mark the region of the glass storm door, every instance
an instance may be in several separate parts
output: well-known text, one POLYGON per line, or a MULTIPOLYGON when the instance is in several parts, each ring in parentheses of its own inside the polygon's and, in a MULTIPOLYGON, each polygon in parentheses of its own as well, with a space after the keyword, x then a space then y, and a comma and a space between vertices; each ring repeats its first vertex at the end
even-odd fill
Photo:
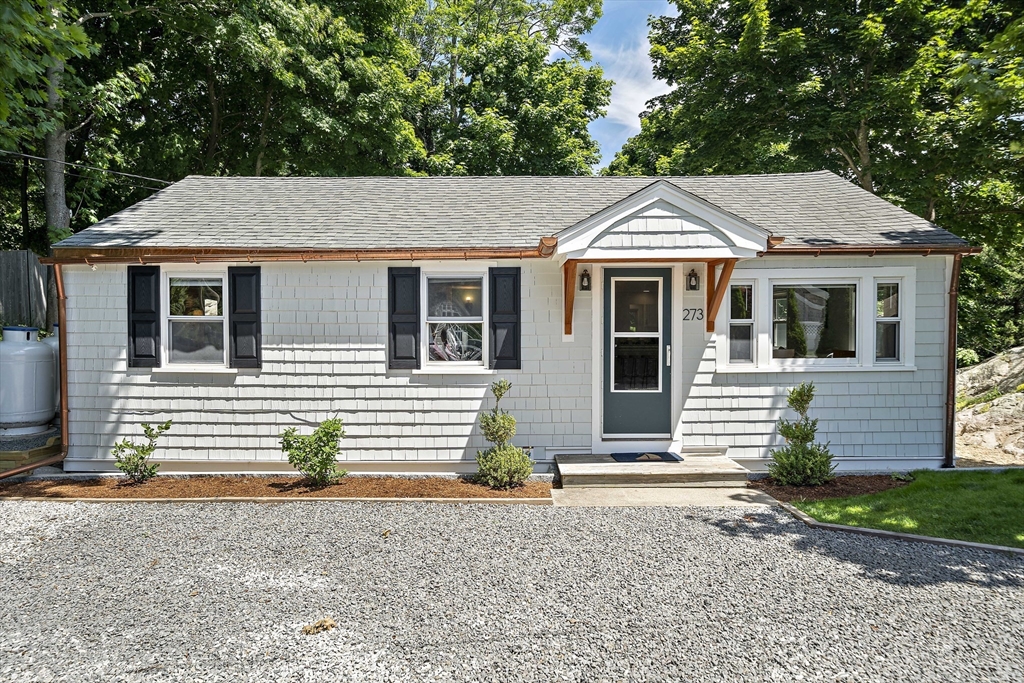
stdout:
POLYGON ((671 433, 670 331, 671 327, 671 269, 605 269, 604 274, 604 353, 603 434, 608 437, 665 438, 671 433))

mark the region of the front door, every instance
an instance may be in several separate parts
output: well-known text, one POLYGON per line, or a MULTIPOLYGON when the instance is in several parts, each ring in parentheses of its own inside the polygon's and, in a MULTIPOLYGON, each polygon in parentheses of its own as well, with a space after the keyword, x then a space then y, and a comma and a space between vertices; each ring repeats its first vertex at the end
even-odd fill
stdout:
POLYGON ((612 438, 670 438, 671 430, 670 332, 671 328, 671 268, 618 268, 604 270, 604 348, 603 435, 612 438))

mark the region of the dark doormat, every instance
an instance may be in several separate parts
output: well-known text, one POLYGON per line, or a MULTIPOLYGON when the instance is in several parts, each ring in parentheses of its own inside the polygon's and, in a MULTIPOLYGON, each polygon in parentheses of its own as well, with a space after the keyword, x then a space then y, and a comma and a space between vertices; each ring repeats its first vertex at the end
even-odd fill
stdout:
POLYGON ((617 453, 610 456, 615 462, 648 462, 657 461, 668 462, 681 461, 682 458, 674 454, 667 452, 637 452, 635 453, 617 453))

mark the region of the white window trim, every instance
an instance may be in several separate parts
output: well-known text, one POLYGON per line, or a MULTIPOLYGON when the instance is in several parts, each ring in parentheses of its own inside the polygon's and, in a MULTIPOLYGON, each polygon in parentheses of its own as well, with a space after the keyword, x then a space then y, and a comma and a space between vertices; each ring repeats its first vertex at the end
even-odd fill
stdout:
POLYGON ((754 348, 754 362, 730 363, 728 356, 729 334, 729 314, 719 315, 716 321, 716 371, 724 373, 777 372, 915 371, 916 267, 890 267, 866 268, 832 268, 828 267, 773 269, 739 269, 729 284, 753 284, 755 341, 754 348), (857 284, 856 321, 857 357, 852 359, 776 359, 772 353, 772 286, 794 284, 857 284), (877 284, 897 282, 900 286, 900 339, 901 359, 897 361, 875 361, 877 284))
MULTIPOLYGON (((661 393, 663 389, 664 361, 664 293, 664 277, 622 277, 612 276, 611 281, 611 301, 610 318, 611 346, 607 361, 609 365, 610 393, 638 394, 649 393, 661 393), (615 355, 614 351, 616 338, 650 338, 654 336, 650 333, 643 333, 615 332, 615 304, 616 284, 621 281, 658 281, 658 287, 658 387, 654 389, 615 389, 614 362, 615 355)), ((648 435, 632 435, 638 438, 646 438, 648 435)))
POLYGON ((422 362, 420 368, 413 370, 413 374, 452 374, 469 375, 494 374, 498 372, 488 366, 490 337, 489 322, 489 271, 486 265, 454 268, 445 264, 438 267, 422 268, 420 276, 420 309, 422 313, 420 323, 420 350, 422 362), (429 278, 440 279, 481 278, 481 294, 482 356, 481 361, 431 361, 429 357, 429 317, 427 313, 428 293, 428 282, 429 278))
POLYGON ((161 321, 161 341, 160 345, 161 363, 160 368, 152 368, 153 373, 185 373, 208 374, 233 372, 237 370, 229 367, 230 346, 228 317, 229 299, 229 284, 227 266, 220 264, 197 264, 193 266, 168 268, 161 268, 161 321), (221 318, 223 325, 223 338, 224 358, 223 363, 195 364, 170 363, 169 357, 170 299, 169 295, 170 279, 174 277, 195 277, 198 276, 216 276, 222 279, 223 314, 221 318))
POLYGON ((756 280, 744 278, 731 279, 729 283, 729 288, 721 305, 726 308, 725 345, 725 359, 728 364, 746 368, 756 367, 758 359, 758 337, 757 318, 759 289, 756 280), (752 328, 751 351, 751 360, 732 361, 729 357, 729 336, 732 324, 750 324, 752 328), (735 286, 751 286, 752 311, 750 319, 733 319, 731 308, 731 289, 735 286))
POLYGON ((906 341, 904 337, 904 304, 904 284, 901 278, 887 278, 875 277, 873 280, 876 305, 873 310, 874 342, 872 349, 872 355, 876 364, 882 365, 901 364, 906 353, 906 341), (878 340, 877 335, 878 323, 897 323, 897 359, 880 359, 876 357, 878 340), (897 315, 893 317, 879 317, 877 311, 877 288, 882 285, 893 285, 897 285, 897 315))

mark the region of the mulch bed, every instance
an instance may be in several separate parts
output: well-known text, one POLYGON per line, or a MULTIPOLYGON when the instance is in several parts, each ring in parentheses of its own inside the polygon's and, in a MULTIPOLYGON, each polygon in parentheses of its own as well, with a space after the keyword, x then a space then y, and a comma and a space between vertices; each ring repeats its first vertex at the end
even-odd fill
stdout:
POLYGON ((806 500, 818 500, 853 496, 876 493, 904 486, 909 482, 895 480, 889 475, 847 475, 837 477, 827 484, 815 487, 782 486, 773 483, 770 478, 748 482, 748 487, 760 490, 783 502, 806 500))
POLYGON ((263 497, 297 498, 314 497, 401 498, 545 498, 550 496, 551 484, 547 482, 527 482, 520 489, 496 490, 466 480, 436 477, 416 478, 363 476, 343 478, 338 484, 321 488, 310 488, 304 478, 292 476, 259 477, 251 476, 203 476, 181 477, 159 476, 142 484, 132 485, 116 478, 100 478, 84 480, 42 480, 0 484, 0 497, 103 498, 184 498, 263 497))

